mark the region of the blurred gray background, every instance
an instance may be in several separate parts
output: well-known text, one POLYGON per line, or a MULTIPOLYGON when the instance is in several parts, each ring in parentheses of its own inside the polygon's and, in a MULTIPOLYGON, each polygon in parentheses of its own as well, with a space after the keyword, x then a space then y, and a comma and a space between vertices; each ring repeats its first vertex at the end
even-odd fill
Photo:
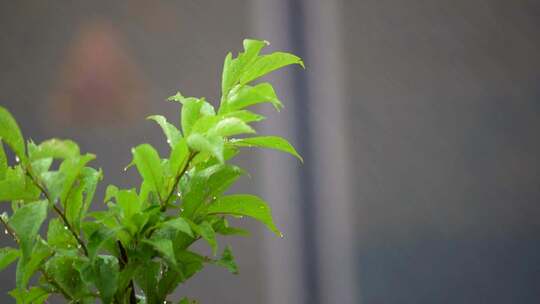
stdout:
MULTIPOLYGON (((110 182, 126 188, 138 179, 135 173, 121 170, 130 161, 130 147, 147 141, 165 152, 167 147, 159 129, 143 118, 155 112, 176 120, 179 108, 163 100, 177 91, 218 101, 221 67, 226 51, 240 51, 242 38, 253 37, 271 41, 270 50, 286 50, 303 56, 308 69, 288 68, 270 77, 286 107, 278 116, 265 106, 259 109, 271 117, 260 125, 261 133, 275 133, 290 138, 306 159, 304 166, 290 157, 272 152, 244 153, 238 164, 249 168, 252 178, 243 180, 234 191, 252 191, 271 201, 278 226, 286 233, 282 240, 247 219, 244 224, 255 231, 252 237, 221 240, 233 245, 240 267, 240 276, 232 276, 222 269, 210 267, 178 291, 176 296, 189 295, 205 303, 327 304, 334 303, 539 303, 540 295, 540 0, 480 0, 430 1, 365 0, 141 1, 123 2, 99 1, 0 1, 0 104, 15 114, 25 135, 37 141, 52 137, 71 138, 80 143, 82 150, 99 155, 95 165, 103 168, 106 176, 99 193, 110 182)), ((0 274, 0 303, 13 303, 5 293, 14 287, 14 266, 0 274)), ((2 245, 11 242, 2 234, 2 245)))

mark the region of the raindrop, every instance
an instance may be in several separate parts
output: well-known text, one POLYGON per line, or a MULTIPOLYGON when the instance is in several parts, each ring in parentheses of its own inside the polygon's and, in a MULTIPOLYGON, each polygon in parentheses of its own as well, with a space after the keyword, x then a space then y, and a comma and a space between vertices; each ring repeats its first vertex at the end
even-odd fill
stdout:
POLYGON ((18 163, 20 160, 18 156, 16 156, 15 159, 16 162, 18 163))
POLYGON ((68 230, 68 227, 66 226, 63 227, 65 228, 63 229, 68 230))

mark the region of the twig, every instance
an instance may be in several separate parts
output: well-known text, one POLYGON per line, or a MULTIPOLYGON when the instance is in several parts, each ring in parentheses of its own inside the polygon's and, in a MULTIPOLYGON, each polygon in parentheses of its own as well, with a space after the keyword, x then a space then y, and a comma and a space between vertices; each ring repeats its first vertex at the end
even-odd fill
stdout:
POLYGON ((70 223, 62 211, 58 208, 45 187, 45 186, 40 183, 35 176, 33 176, 29 170, 26 170, 27 174, 44 195, 49 202, 52 206, 54 210, 62 220, 64 224, 68 229, 81 247, 85 255, 88 256, 88 251, 86 246, 83 240, 79 236, 70 223))
POLYGON ((180 171, 176 177, 174 184, 164 203, 161 207, 161 212, 165 211, 168 203, 175 191, 182 177, 188 169, 189 165, 193 159, 198 153, 199 152, 192 152, 188 158, 184 166, 181 171, 180 171))

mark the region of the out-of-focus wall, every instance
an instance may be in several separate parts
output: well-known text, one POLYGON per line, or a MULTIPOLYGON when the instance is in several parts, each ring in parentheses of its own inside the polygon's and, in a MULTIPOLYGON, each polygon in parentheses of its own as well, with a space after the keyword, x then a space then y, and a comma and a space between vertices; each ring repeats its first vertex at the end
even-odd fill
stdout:
POLYGON ((540 299, 540 136, 540 1, 397 1, 363 0, 359 1, 342 1, 343 31, 346 54, 348 127, 353 158, 348 160, 355 168, 354 179, 359 283, 362 303, 538 303, 540 299))

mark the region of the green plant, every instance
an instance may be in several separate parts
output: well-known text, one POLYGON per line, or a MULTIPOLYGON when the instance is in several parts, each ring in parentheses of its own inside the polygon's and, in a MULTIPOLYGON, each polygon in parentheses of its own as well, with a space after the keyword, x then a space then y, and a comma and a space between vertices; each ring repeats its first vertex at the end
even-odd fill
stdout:
MULTIPOLYGON (((94 303, 98 298, 104 303, 173 303, 166 299, 175 289, 209 263, 223 266, 233 273, 238 273, 230 247, 225 247, 220 257, 216 257, 218 246, 216 235, 245 235, 246 231, 229 225, 227 218, 247 216, 260 221, 276 234, 281 235, 273 222, 269 206, 253 194, 223 194, 245 171, 229 162, 243 147, 257 147, 281 150, 302 159, 286 140, 276 136, 242 137, 236 136, 256 133, 250 124, 265 118, 245 108, 269 101, 278 111, 282 106, 271 85, 266 82, 250 85, 253 81, 275 70, 291 64, 303 65, 301 59, 291 54, 280 52, 263 55, 258 54, 268 42, 244 39, 244 50, 234 60, 231 53, 226 56, 223 70, 221 100, 218 111, 203 98, 185 97, 178 93, 167 100, 181 104, 180 123, 182 131, 158 114, 147 118, 158 123, 165 135, 170 149, 169 158, 162 158, 150 144, 142 144, 132 149, 133 160, 127 167, 136 167, 142 180, 138 189, 120 189, 113 185, 106 187, 104 202, 107 207, 104 211, 93 211, 89 209, 102 174, 101 170, 86 165, 96 157, 91 154, 81 154, 77 144, 69 140, 51 139, 38 144, 24 139, 15 120, 7 110, 0 106, 0 201, 11 202, 12 214, 3 213, 0 218, 6 233, 12 236, 19 248, 5 247, 0 250, 0 271, 16 260, 16 288, 9 293, 19 303, 44 303, 50 294, 59 294, 71 303, 94 303), (212 256, 205 256, 190 250, 190 245, 202 239, 211 246, 212 256), (10 167, 2 142, 9 146, 15 159, 10 167), (56 215, 49 219, 45 237, 40 235, 40 229, 50 213, 56 215)), ((192 303, 185 298, 178 303, 192 303)))

